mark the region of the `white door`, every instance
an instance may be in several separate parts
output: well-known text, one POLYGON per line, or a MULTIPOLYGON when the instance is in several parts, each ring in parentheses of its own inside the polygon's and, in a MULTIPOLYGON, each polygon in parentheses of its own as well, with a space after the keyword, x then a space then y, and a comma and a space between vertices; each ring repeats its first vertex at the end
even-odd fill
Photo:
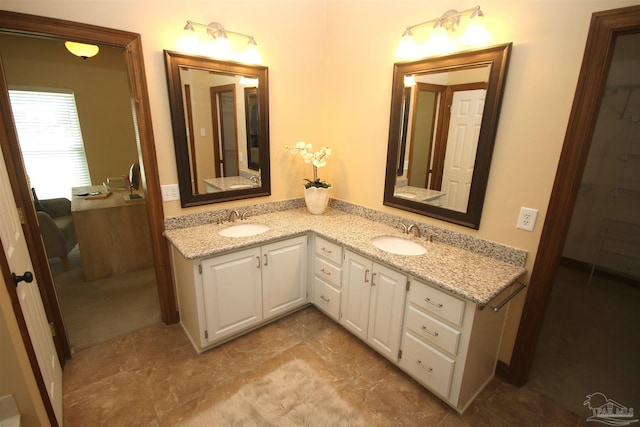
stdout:
POLYGON ((446 193, 441 200, 443 207, 449 209, 466 213, 477 148, 479 134, 482 120, 486 90, 482 89, 477 90, 459 91, 454 92, 451 108, 451 115, 445 156, 442 185, 442 191, 446 193))
POLYGON ((296 238, 263 246, 262 251, 263 266, 262 271, 263 311, 264 319, 268 319, 284 313, 307 302, 306 262, 307 246, 307 236, 302 236, 296 238))
POLYGON ((369 314, 369 305, 371 290, 372 262, 365 258, 356 254, 347 251, 345 255, 343 275, 343 287, 341 305, 341 324, 362 339, 367 341, 369 314))
POLYGON ((206 328, 202 342, 210 343, 243 330, 262 321, 261 262, 259 248, 253 248, 226 255, 219 256, 202 261, 202 285, 206 328))
POLYGON ((393 270, 374 263, 373 268, 371 296, 369 314, 368 341, 371 346, 390 360, 397 362, 401 339, 407 280, 405 276, 393 270))
MULTIPOLYGON (((27 327, 29 335, 46 388, 59 425, 62 426, 62 371, 35 277, 30 283, 23 281, 19 282, 16 291, 27 327)), ((0 213, 3 219, 0 223, 0 236, 11 272, 21 277, 26 272, 33 272, 30 256, 24 236, 3 156, 0 156, 0 213)))

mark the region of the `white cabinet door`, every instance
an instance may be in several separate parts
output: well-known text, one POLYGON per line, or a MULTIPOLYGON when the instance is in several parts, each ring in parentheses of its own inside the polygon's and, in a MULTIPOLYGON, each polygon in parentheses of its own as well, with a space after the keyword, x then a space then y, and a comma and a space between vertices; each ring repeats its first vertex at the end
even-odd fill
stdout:
POLYGON ((306 278, 307 236, 302 236, 295 238, 263 246, 262 251, 262 295, 264 319, 268 319, 284 313, 307 302, 307 282, 306 278))
POLYGON ((341 309, 341 324, 346 328, 363 340, 367 340, 369 313, 369 305, 371 289, 372 262, 366 258, 346 250, 343 268, 342 292, 341 309))
POLYGON ((203 342, 212 342, 240 331, 258 323, 262 320, 261 258, 259 247, 204 260, 202 262, 203 297, 206 328, 204 332, 203 342))
POLYGON ((372 282, 369 313, 368 334, 367 338, 370 345, 386 357, 394 361, 398 361, 398 355, 401 339, 407 280, 405 276, 395 271, 378 264, 374 263, 372 267, 372 282))

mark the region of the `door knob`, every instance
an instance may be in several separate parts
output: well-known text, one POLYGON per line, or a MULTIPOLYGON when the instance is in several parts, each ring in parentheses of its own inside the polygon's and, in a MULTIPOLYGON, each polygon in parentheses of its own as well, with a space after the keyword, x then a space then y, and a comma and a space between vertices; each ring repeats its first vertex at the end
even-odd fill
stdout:
POLYGON ((30 283, 33 281, 33 275, 31 272, 27 271, 21 276, 19 276, 14 273, 12 273, 12 277, 14 282, 16 286, 17 287, 20 282, 23 281, 30 283))

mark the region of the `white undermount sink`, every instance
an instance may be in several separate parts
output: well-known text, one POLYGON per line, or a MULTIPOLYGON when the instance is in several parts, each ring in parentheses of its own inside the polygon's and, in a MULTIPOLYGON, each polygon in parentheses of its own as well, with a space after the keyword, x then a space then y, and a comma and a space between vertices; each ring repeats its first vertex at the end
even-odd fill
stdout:
POLYGON ((264 233, 270 229, 267 225, 254 223, 241 223, 232 225, 231 225, 219 231, 218 234, 227 237, 248 237, 253 236, 264 233))
POLYGON ((380 236, 372 239, 371 241, 373 245, 382 250, 390 253, 402 255, 421 255, 427 252, 426 248, 416 241, 401 237, 395 236, 380 236))

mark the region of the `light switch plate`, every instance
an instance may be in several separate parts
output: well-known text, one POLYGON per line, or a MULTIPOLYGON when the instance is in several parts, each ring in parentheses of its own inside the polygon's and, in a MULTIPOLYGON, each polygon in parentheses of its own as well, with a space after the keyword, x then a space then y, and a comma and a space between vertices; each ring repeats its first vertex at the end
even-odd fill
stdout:
POLYGON ((179 200, 180 196, 179 195, 179 185, 177 184, 171 184, 167 185, 161 185, 162 199, 164 202, 176 200, 179 200))
POLYGON ((516 227, 528 231, 533 231, 538 213, 537 209, 522 207, 521 208, 516 227))

